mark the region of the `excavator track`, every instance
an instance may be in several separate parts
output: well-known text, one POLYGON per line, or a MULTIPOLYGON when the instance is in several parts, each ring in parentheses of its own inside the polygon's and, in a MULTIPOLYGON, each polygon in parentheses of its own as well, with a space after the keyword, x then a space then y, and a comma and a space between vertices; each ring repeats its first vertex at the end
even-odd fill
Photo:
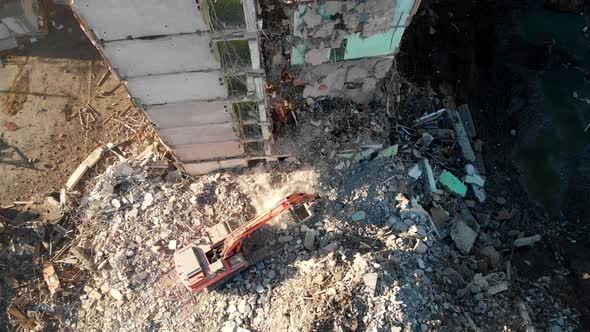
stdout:
POLYGON ((254 265, 263 260, 269 257, 274 253, 279 251, 281 249, 282 245, 283 244, 277 244, 273 246, 266 246, 262 248, 260 248, 256 250, 246 257, 245 258, 248 263, 250 266, 254 265))
POLYGON ((249 265, 240 269, 234 273, 222 279, 207 287, 207 291, 214 291, 218 289, 228 282, 239 273, 248 268, 255 265, 259 262, 267 258, 272 255, 272 253, 277 251, 282 246, 278 245, 273 245, 275 246, 270 246, 261 248, 253 252, 252 254, 245 258, 248 264, 249 265))
POLYGON ((240 273, 245 269, 249 267, 249 265, 248 265, 221 279, 212 284, 206 288, 208 292, 214 291, 218 289, 228 282, 229 280, 233 278, 238 274, 240 273))

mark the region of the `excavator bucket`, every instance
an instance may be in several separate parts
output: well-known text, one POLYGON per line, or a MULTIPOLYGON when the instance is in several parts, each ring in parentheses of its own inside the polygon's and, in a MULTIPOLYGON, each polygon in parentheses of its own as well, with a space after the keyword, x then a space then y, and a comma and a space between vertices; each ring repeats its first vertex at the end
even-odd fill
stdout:
POLYGON ((307 204, 298 204, 296 205, 291 205, 290 208, 298 222, 302 222, 306 221, 308 219, 313 216, 313 214, 308 207, 307 204))

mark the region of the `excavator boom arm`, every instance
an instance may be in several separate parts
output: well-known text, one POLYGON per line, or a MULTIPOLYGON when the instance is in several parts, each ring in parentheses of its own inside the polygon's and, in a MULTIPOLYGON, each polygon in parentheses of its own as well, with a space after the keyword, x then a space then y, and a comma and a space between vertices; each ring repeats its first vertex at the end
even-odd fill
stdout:
POLYGON ((272 208, 261 214, 233 231, 225 238, 221 256, 225 259, 231 256, 234 250, 239 247, 242 241, 243 240, 248 237, 254 232, 276 217, 289 209, 291 205, 295 205, 314 202, 318 198, 314 195, 302 193, 295 193, 284 198, 272 208))

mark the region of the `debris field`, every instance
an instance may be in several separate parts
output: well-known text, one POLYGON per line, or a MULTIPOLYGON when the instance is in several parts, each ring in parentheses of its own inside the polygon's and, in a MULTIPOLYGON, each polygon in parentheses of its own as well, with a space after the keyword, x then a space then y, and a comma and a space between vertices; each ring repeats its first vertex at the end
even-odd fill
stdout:
MULTIPOLYGON (((1 237, 12 236, 9 244, 0 250, 0 262, 3 268, 3 307, 8 309, 4 325, 29 330, 51 329, 97 331, 103 330, 298 331, 366 331, 547 330, 576 330, 578 313, 563 302, 549 277, 530 281, 510 262, 515 252, 539 247, 550 235, 521 230, 512 222, 520 212, 505 199, 488 194, 490 173, 481 168, 481 151, 470 134, 467 104, 456 109, 444 109, 417 115, 412 124, 392 126, 397 144, 383 144, 389 132, 355 141, 343 125, 352 126, 361 134, 374 125, 359 112, 357 124, 339 120, 337 113, 306 111, 296 130, 321 129, 316 142, 302 142, 309 153, 245 170, 189 177, 174 168, 163 149, 154 143, 138 156, 125 156, 122 151, 109 145, 101 152, 118 156, 103 174, 40 204, 32 204, 28 212, 4 213, 1 237), (273 254, 237 275, 219 289, 191 295, 182 285, 174 270, 173 252, 205 235, 206 228, 220 222, 243 223, 293 192, 312 192, 321 196, 311 219, 300 225, 287 216, 275 220, 247 240, 263 242, 273 254)), ((567 279, 567 271, 557 271, 557 278, 567 279)))

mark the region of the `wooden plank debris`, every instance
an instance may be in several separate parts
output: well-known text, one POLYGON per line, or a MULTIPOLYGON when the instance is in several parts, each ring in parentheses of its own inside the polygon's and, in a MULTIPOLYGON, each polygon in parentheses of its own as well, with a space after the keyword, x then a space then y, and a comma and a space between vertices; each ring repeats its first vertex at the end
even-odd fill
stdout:
POLYGON ((77 185, 80 180, 84 175, 88 169, 94 166, 101 158, 104 152, 104 147, 99 147, 92 152, 78 167, 72 174, 68 180, 66 184, 66 189, 71 190, 77 185))
POLYGON ((36 328, 36 324, 35 324, 24 314, 18 309, 13 306, 12 306, 7 309, 7 311, 15 320, 18 325, 25 331, 32 331, 36 328))
POLYGON ((110 75, 111 71, 107 68, 104 73, 99 80, 96 86, 96 88, 97 88, 101 87, 108 78, 110 75))
POLYGON ((422 117, 415 120, 412 127, 416 127, 433 121, 438 119, 439 118, 444 115, 444 114, 447 110, 445 109, 441 109, 433 113, 428 114, 422 117))

